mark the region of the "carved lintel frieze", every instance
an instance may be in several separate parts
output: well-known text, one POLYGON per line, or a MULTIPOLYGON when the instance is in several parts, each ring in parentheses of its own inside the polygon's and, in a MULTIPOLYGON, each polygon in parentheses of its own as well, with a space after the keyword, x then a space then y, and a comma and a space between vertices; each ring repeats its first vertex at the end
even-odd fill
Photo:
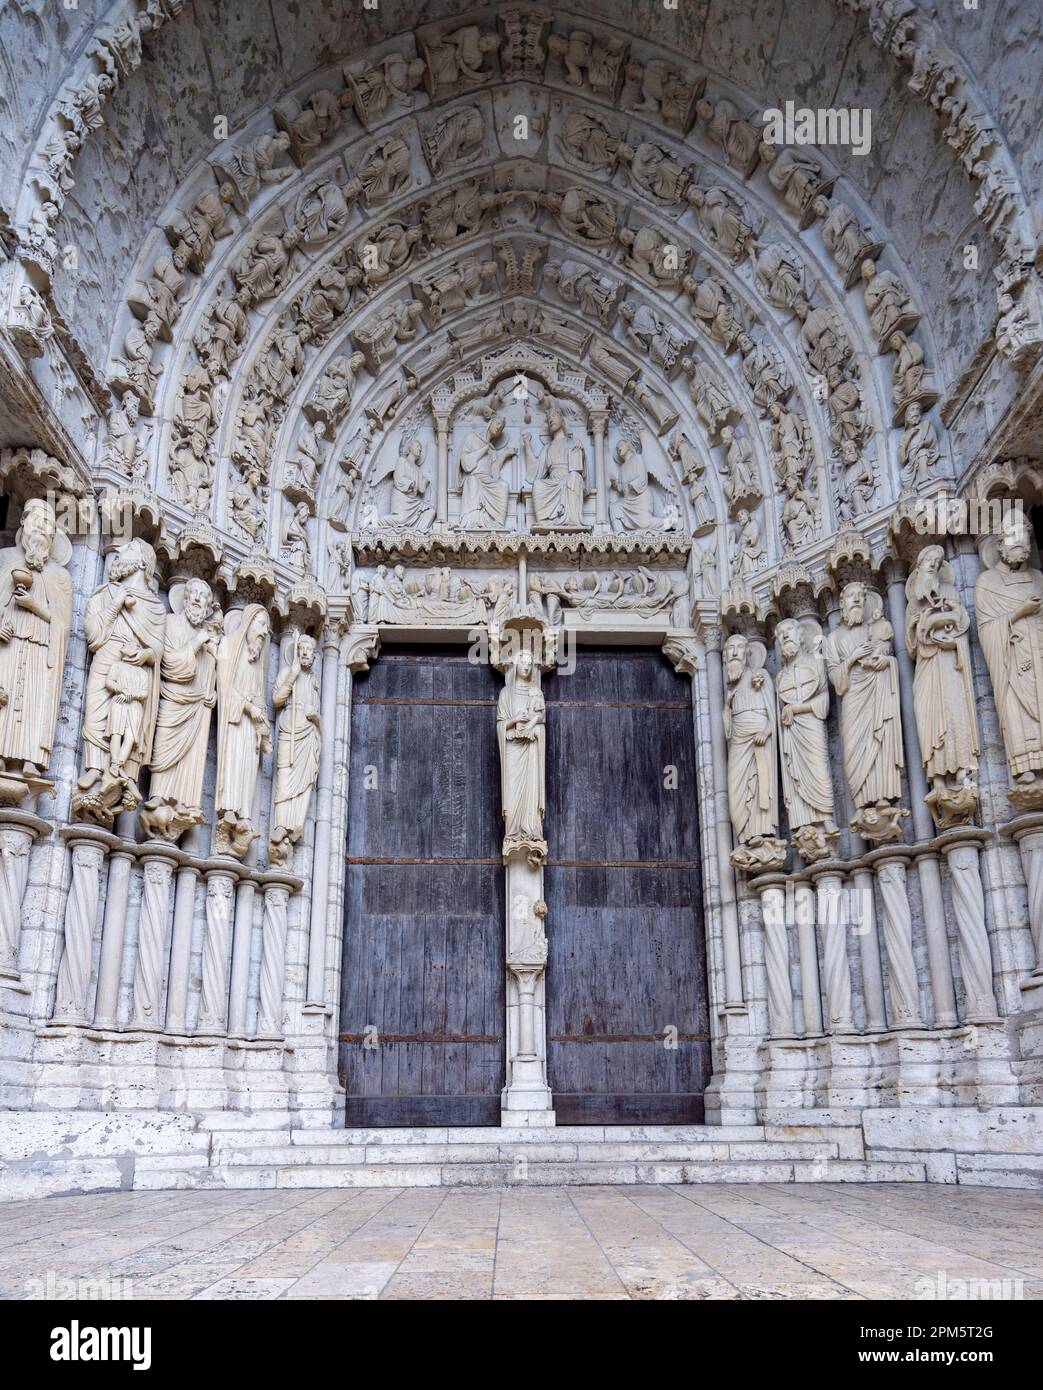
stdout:
POLYGON ((578 557, 586 556, 625 559, 675 559, 682 563, 691 549, 691 537, 682 533, 643 532, 630 534, 550 531, 540 533, 523 531, 469 532, 433 529, 428 532, 394 530, 360 531, 354 539, 354 553, 358 564, 428 559, 435 563, 461 563, 487 558, 516 559, 519 555, 578 557))

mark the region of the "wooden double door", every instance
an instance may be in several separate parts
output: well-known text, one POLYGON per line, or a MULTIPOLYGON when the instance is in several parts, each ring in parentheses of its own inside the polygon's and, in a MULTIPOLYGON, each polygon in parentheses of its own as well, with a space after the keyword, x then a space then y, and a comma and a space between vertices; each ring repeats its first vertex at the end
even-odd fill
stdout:
MULTIPOLYGON (((505 1073, 505 882, 495 708, 503 680, 492 668, 467 662, 463 647, 388 647, 354 686, 340 1052, 348 1126, 497 1125, 505 1073)), ((709 1058, 690 682, 674 673, 658 651, 636 648, 580 648, 575 672, 544 677, 547 711, 548 964, 546 979, 548 1073, 559 1123, 692 1123, 701 1121, 709 1058)))

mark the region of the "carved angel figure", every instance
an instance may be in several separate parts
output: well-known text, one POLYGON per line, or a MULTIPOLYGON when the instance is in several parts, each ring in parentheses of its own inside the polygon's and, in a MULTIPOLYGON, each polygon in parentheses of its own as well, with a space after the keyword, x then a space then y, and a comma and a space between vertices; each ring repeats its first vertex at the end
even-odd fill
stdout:
POLYGON ((616 446, 615 457, 619 469, 610 481, 610 488, 619 494, 620 500, 612 505, 611 511, 613 523, 618 529, 629 531, 672 530, 679 520, 676 506, 671 504, 664 515, 656 516, 650 489, 653 482, 669 494, 670 486, 669 476, 665 470, 660 474, 647 464, 643 453, 624 438, 616 446))
POLYGON ((435 508, 426 501, 431 484, 424 471, 424 448, 418 440, 413 440, 372 479, 372 486, 376 487, 391 477, 391 496, 388 510, 378 522, 380 526, 422 531, 429 530, 435 515, 435 508))

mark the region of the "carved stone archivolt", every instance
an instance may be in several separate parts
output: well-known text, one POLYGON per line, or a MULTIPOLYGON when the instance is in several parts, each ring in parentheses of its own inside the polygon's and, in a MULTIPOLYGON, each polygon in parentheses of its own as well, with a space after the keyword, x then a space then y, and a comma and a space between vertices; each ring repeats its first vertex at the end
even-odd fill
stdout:
MULTIPOLYGON (((467 161, 486 157, 492 115, 485 89, 497 80, 503 36, 476 25, 491 40, 486 53, 473 37, 435 32, 417 59, 392 54, 371 67, 346 68, 343 92, 334 83, 280 106, 274 131, 232 141, 211 161, 216 192, 198 195, 164 265, 157 256, 152 291, 135 299, 137 326, 124 354, 126 385, 141 409, 152 408, 156 351, 145 352, 153 326, 160 341, 174 324, 194 252, 205 262, 230 232, 232 279, 202 311, 201 368, 253 374, 230 413, 205 404, 206 389, 197 376, 184 393, 204 428, 190 428, 171 474, 183 496, 201 509, 223 495, 233 531, 249 545, 264 541, 292 569, 322 567, 313 530, 295 510, 270 523, 266 515, 279 494, 269 485, 272 420, 294 426, 292 396, 307 377, 304 361, 329 343, 332 326, 358 309, 353 343, 341 343, 337 363, 366 359, 366 377, 384 367, 387 353, 417 340, 416 358, 366 389, 365 417, 379 434, 396 427, 408 412, 421 361, 436 360, 437 347, 419 344, 415 315, 424 305, 431 329, 467 312, 495 286, 536 286, 515 244, 458 254, 463 244, 539 217, 577 247, 572 256, 547 256, 547 285, 566 304, 607 328, 618 311, 654 378, 647 380, 564 318, 507 311, 488 319, 489 333, 512 335, 524 324, 621 377, 658 434, 680 413, 653 380, 659 370, 671 371, 693 330, 726 356, 741 351, 743 391, 752 389, 758 412, 789 394, 791 372, 754 326, 749 287, 730 272, 757 257, 758 279, 797 316, 809 370, 841 372, 829 394, 828 427, 846 454, 854 438, 863 468, 877 468, 865 455, 865 389, 848 376, 851 330, 839 325, 837 300, 821 301, 796 252, 762 240, 764 216, 721 182, 703 181, 670 141, 702 118, 710 145, 748 180, 759 163, 759 143, 742 110, 723 98, 704 98, 703 82, 678 65, 650 58, 623 64, 622 110, 663 124, 665 139, 647 138, 579 105, 555 117, 558 145, 578 167, 625 186, 655 210, 649 220, 620 216, 618 200, 575 182, 541 189, 538 168, 521 164, 471 173, 467 161), (349 111, 367 127, 377 106, 410 116, 418 73, 437 104, 421 121, 428 178, 447 179, 462 165, 469 175, 444 194, 410 199, 408 174, 420 148, 406 131, 357 140, 349 111), (685 283, 690 326, 671 321, 677 311, 621 298, 612 276, 582 256, 608 244, 618 266, 638 272, 656 291, 685 283), (236 357, 248 326, 302 270, 305 288, 266 351, 244 363, 236 357), (294 165, 347 146, 347 172, 300 190, 294 165), (247 200, 265 202, 264 226, 244 242, 228 224, 247 200), (375 309, 364 301, 404 273, 412 277, 416 303, 392 297, 375 309), (230 487, 214 489, 209 474, 226 457, 237 474, 230 487), (682 235, 655 219, 664 207, 690 218, 682 235), (454 253, 444 272, 418 266, 443 250, 454 253), (245 441, 221 440, 224 428, 238 420, 245 441), (387 205, 395 214, 366 228, 366 216, 387 205), (464 52, 483 55, 478 66, 459 65, 464 52)), ((768 188, 798 209, 823 201, 828 250, 845 276, 877 276, 865 289, 879 335, 907 335, 918 326, 894 271, 875 268, 882 242, 867 235, 860 210, 834 198, 832 180, 786 150, 766 163, 768 188)), ((588 88, 599 97, 615 87, 590 57, 575 65, 567 55, 617 51, 579 32, 561 43, 551 34, 525 62, 528 73, 540 52, 547 77, 559 69, 566 88, 588 88)), ((800 549, 817 539, 815 488, 783 481, 771 505, 788 547, 800 549)), ((728 389, 704 364, 691 383, 697 414, 712 432, 737 415, 728 389)), ((896 399, 904 408, 927 405, 924 368, 912 361, 896 368, 896 399)), ((864 504, 867 485, 854 470, 838 467, 835 477, 847 515, 864 504)), ((330 394, 327 435, 340 409, 358 426, 349 386, 318 386, 330 394)), ((930 436, 909 438, 910 468, 923 472, 930 436)), ((578 525, 572 508, 553 507, 556 524, 578 525)), ((748 544, 738 550, 743 573, 752 573, 748 544)))

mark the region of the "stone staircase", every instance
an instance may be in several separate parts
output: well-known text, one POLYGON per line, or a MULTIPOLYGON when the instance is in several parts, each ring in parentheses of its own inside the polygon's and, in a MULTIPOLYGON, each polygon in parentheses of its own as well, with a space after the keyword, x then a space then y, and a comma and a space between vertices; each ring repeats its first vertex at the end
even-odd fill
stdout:
POLYGON ((552 1128, 333 1129, 312 1120, 312 1127, 297 1127, 302 1117, 285 1111, 209 1111, 201 1115, 153 1111, 53 1111, 22 1113, 0 1111, 0 1201, 48 1195, 130 1190, 550 1185, 835 1182, 937 1182, 1043 1190, 1043 1107, 843 1109, 767 1110, 760 1125, 642 1126, 564 1126, 552 1128))
POLYGON ((924 1162, 865 1163, 859 1129, 839 1126, 802 1127, 800 1131, 774 1126, 564 1126, 552 1129, 429 1128, 425 1129, 295 1130, 278 1134, 224 1132, 213 1136, 208 1171, 197 1174, 200 1185, 228 1187, 314 1187, 564 1185, 655 1183, 837 1181, 924 1181, 924 1162))

